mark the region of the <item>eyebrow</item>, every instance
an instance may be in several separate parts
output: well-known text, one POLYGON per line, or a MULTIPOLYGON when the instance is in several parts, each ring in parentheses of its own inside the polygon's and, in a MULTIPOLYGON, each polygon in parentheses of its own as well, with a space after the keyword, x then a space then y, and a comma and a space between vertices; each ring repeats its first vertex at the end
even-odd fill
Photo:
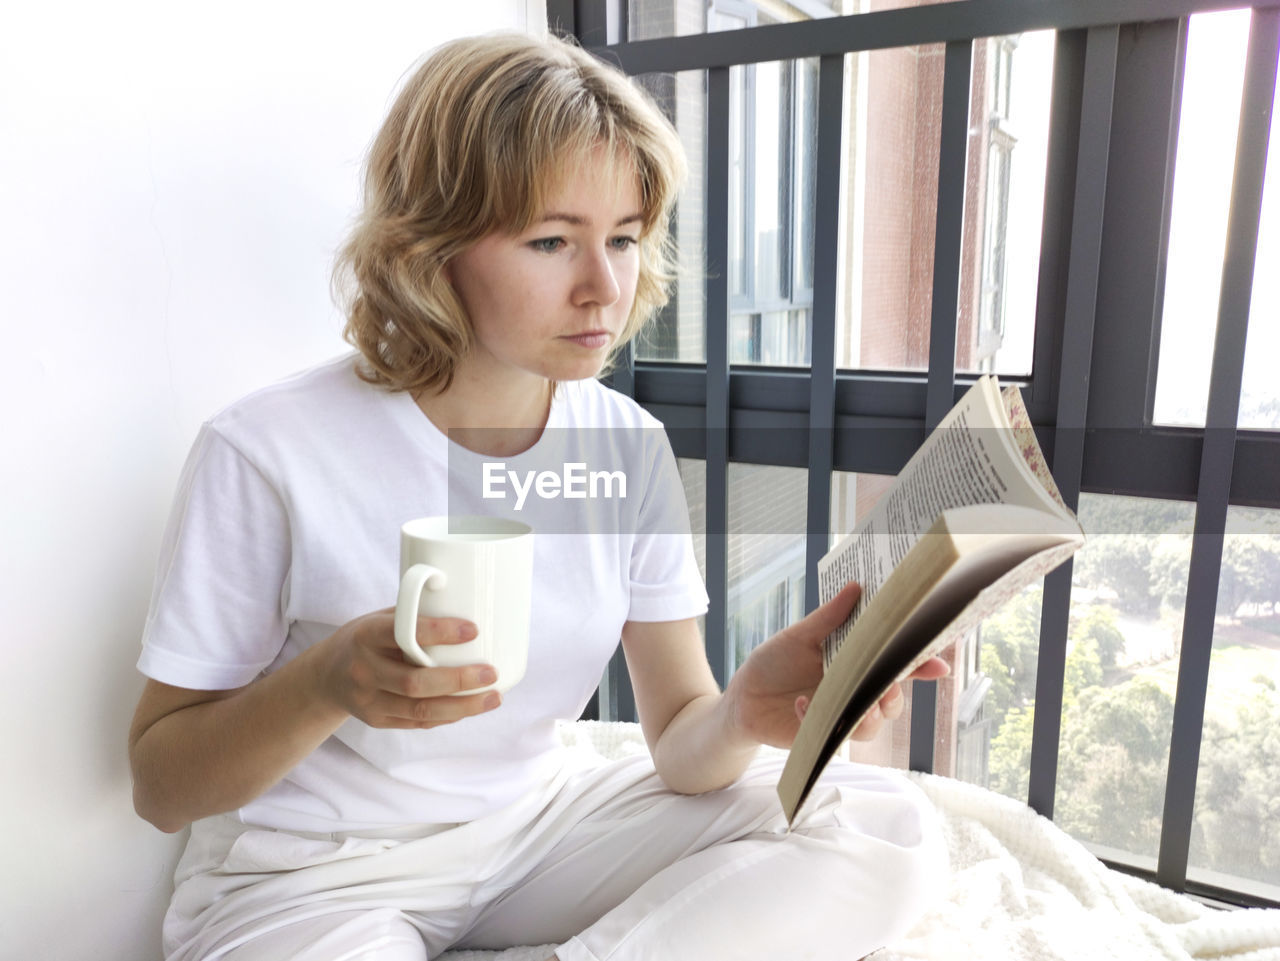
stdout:
MULTIPOLYGON (((538 219, 537 223, 562 222, 575 226, 582 226, 588 223, 588 219, 575 214, 559 212, 548 212, 538 219)), ((643 213, 633 213, 619 220, 614 226, 617 227, 643 221, 643 213)))

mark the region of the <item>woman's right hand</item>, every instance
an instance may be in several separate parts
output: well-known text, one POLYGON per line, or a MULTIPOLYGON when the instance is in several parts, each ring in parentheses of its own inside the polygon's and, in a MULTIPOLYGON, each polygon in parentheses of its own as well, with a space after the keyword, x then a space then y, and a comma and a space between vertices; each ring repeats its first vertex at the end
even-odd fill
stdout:
MULTIPOLYGON (((458 693, 488 686, 497 678, 493 667, 484 663, 455 667, 421 667, 407 661, 394 638, 394 607, 359 617, 341 627, 313 650, 319 672, 319 683, 324 696, 347 713, 373 727, 405 729, 432 728, 495 709, 501 702, 501 695, 494 690, 465 695, 458 693)), ((466 643, 476 636, 475 625, 463 619, 419 617, 416 637, 422 647, 466 643)))
MULTIPOLYGON (((429 668, 408 664, 393 638, 394 610, 386 610, 356 618, 290 662, 236 690, 191 690, 148 680, 139 699, 128 741, 137 813, 162 830, 177 831, 196 819, 242 807, 274 784, 352 716, 374 727, 408 729, 436 727, 493 709, 502 702, 496 691, 454 696, 454 692, 473 689, 493 683, 489 665, 429 668)), ((475 627, 463 620, 422 618, 417 635, 422 646, 463 643, 475 627)))

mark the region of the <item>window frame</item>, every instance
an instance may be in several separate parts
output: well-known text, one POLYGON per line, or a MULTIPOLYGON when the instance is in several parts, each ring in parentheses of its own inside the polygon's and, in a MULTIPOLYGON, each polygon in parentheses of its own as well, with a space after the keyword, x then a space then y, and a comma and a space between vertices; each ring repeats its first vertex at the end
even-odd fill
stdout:
MULTIPOLYGON (((711 542, 724 533, 725 467, 730 460, 810 469, 810 571, 825 539, 831 470, 896 473, 926 431, 975 379, 954 369, 954 310, 949 318, 964 192, 942 182, 957 132, 968 122, 968 70, 973 40, 1047 28, 1058 31, 1032 373, 1018 382, 1065 498, 1073 505, 1082 490, 1196 501, 1196 536, 1182 649, 1159 863, 1152 869, 1117 856, 1109 863, 1174 888, 1238 904, 1273 904, 1266 899, 1187 880, 1187 858, 1221 551, 1222 519, 1229 505, 1280 508, 1280 432, 1236 429, 1240 379, 1248 298, 1240 268, 1228 257, 1206 428, 1157 427, 1152 419, 1186 21, 1194 13, 1239 8, 1238 0, 970 0, 722 33, 617 44, 597 51, 630 73, 708 70, 708 171, 727 154, 727 132, 715 129, 716 105, 727 105, 729 66, 820 56, 817 234, 834 238, 839 226, 824 216, 822 197, 832 197, 832 160, 839 157, 839 100, 829 92, 847 52, 936 42, 947 44, 933 327, 928 372, 836 371, 832 349, 834 262, 815 263, 813 360, 808 370, 730 366, 726 333, 729 301, 722 277, 707 277, 707 360, 702 364, 627 361, 612 380, 666 423, 678 456, 703 458, 707 465, 708 656, 722 682, 731 669, 714 639, 724 637, 725 570, 711 542), (876 444, 858 443, 868 430, 879 430, 876 444)), ((1053 811, 1071 573, 1069 564, 1045 580, 1029 803, 1048 817, 1053 811)), ((1266 141, 1243 136, 1238 148, 1231 237, 1238 251, 1255 244, 1266 141)), ((1266 53, 1280 29, 1278 0, 1256 0, 1245 98, 1274 98, 1275 57, 1266 53)), ((727 215, 727 197, 707 197, 709 265, 728 248, 713 228, 727 215)))

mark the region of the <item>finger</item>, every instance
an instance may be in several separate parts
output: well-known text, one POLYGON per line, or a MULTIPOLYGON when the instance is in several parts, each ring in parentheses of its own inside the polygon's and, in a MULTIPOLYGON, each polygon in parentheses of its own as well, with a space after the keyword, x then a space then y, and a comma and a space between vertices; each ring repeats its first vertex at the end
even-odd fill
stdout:
POLYGON ((420 667, 407 663, 388 661, 379 671, 377 680, 380 688, 390 693, 413 699, 443 697, 490 686, 497 681, 497 673, 493 666, 483 663, 453 667, 420 667))
MULTIPOLYGON (((415 637, 420 647, 465 643, 476 638, 479 631, 474 623, 464 618, 419 616, 416 624, 415 637)), ((363 633, 373 638, 376 645, 386 649, 397 647, 394 631, 395 608, 389 608, 371 614, 365 621, 373 627, 363 633)))
POLYGON ((850 581, 830 600, 793 625, 789 630, 807 633, 820 638, 824 638, 833 632, 848 618, 861 594, 861 586, 856 582, 850 581))
POLYGON ((909 677, 915 680, 935 680, 947 676, 951 673, 951 668, 947 662, 937 657, 931 657, 914 670, 909 677))
POLYGON ((850 735, 850 740, 863 741, 873 740, 879 734, 884 722, 884 716, 878 703, 863 717, 850 735))
POLYGON ((878 705, 881 713, 885 720, 893 721, 902 715, 905 705, 905 700, 901 686, 896 684, 880 700, 878 705))
POLYGON ((451 723, 496 709, 502 702, 501 695, 494 690, 471 695, 418 698, 412 698, 389 695, 382 707, 385 712, 387 722, 385 726, 420 728, 438 726, 451 723))
POLYGON ((461 644, 475 639, 478 634, 477 626, 472 622, 461 618, 445 617, 420 617, 417 622, 416 636, 420 647, 427 647, 445 644, 461 644))

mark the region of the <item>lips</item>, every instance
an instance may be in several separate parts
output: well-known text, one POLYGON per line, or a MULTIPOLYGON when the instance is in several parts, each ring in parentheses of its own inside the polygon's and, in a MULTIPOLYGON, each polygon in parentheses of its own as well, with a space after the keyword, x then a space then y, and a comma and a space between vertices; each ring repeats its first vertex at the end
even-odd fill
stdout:
POLYGON ((601 330, 596 330, 573 335, 565 335, 563 339, 587 349, 595 350, 607 346, 611 339, 609 332, 601 330))

